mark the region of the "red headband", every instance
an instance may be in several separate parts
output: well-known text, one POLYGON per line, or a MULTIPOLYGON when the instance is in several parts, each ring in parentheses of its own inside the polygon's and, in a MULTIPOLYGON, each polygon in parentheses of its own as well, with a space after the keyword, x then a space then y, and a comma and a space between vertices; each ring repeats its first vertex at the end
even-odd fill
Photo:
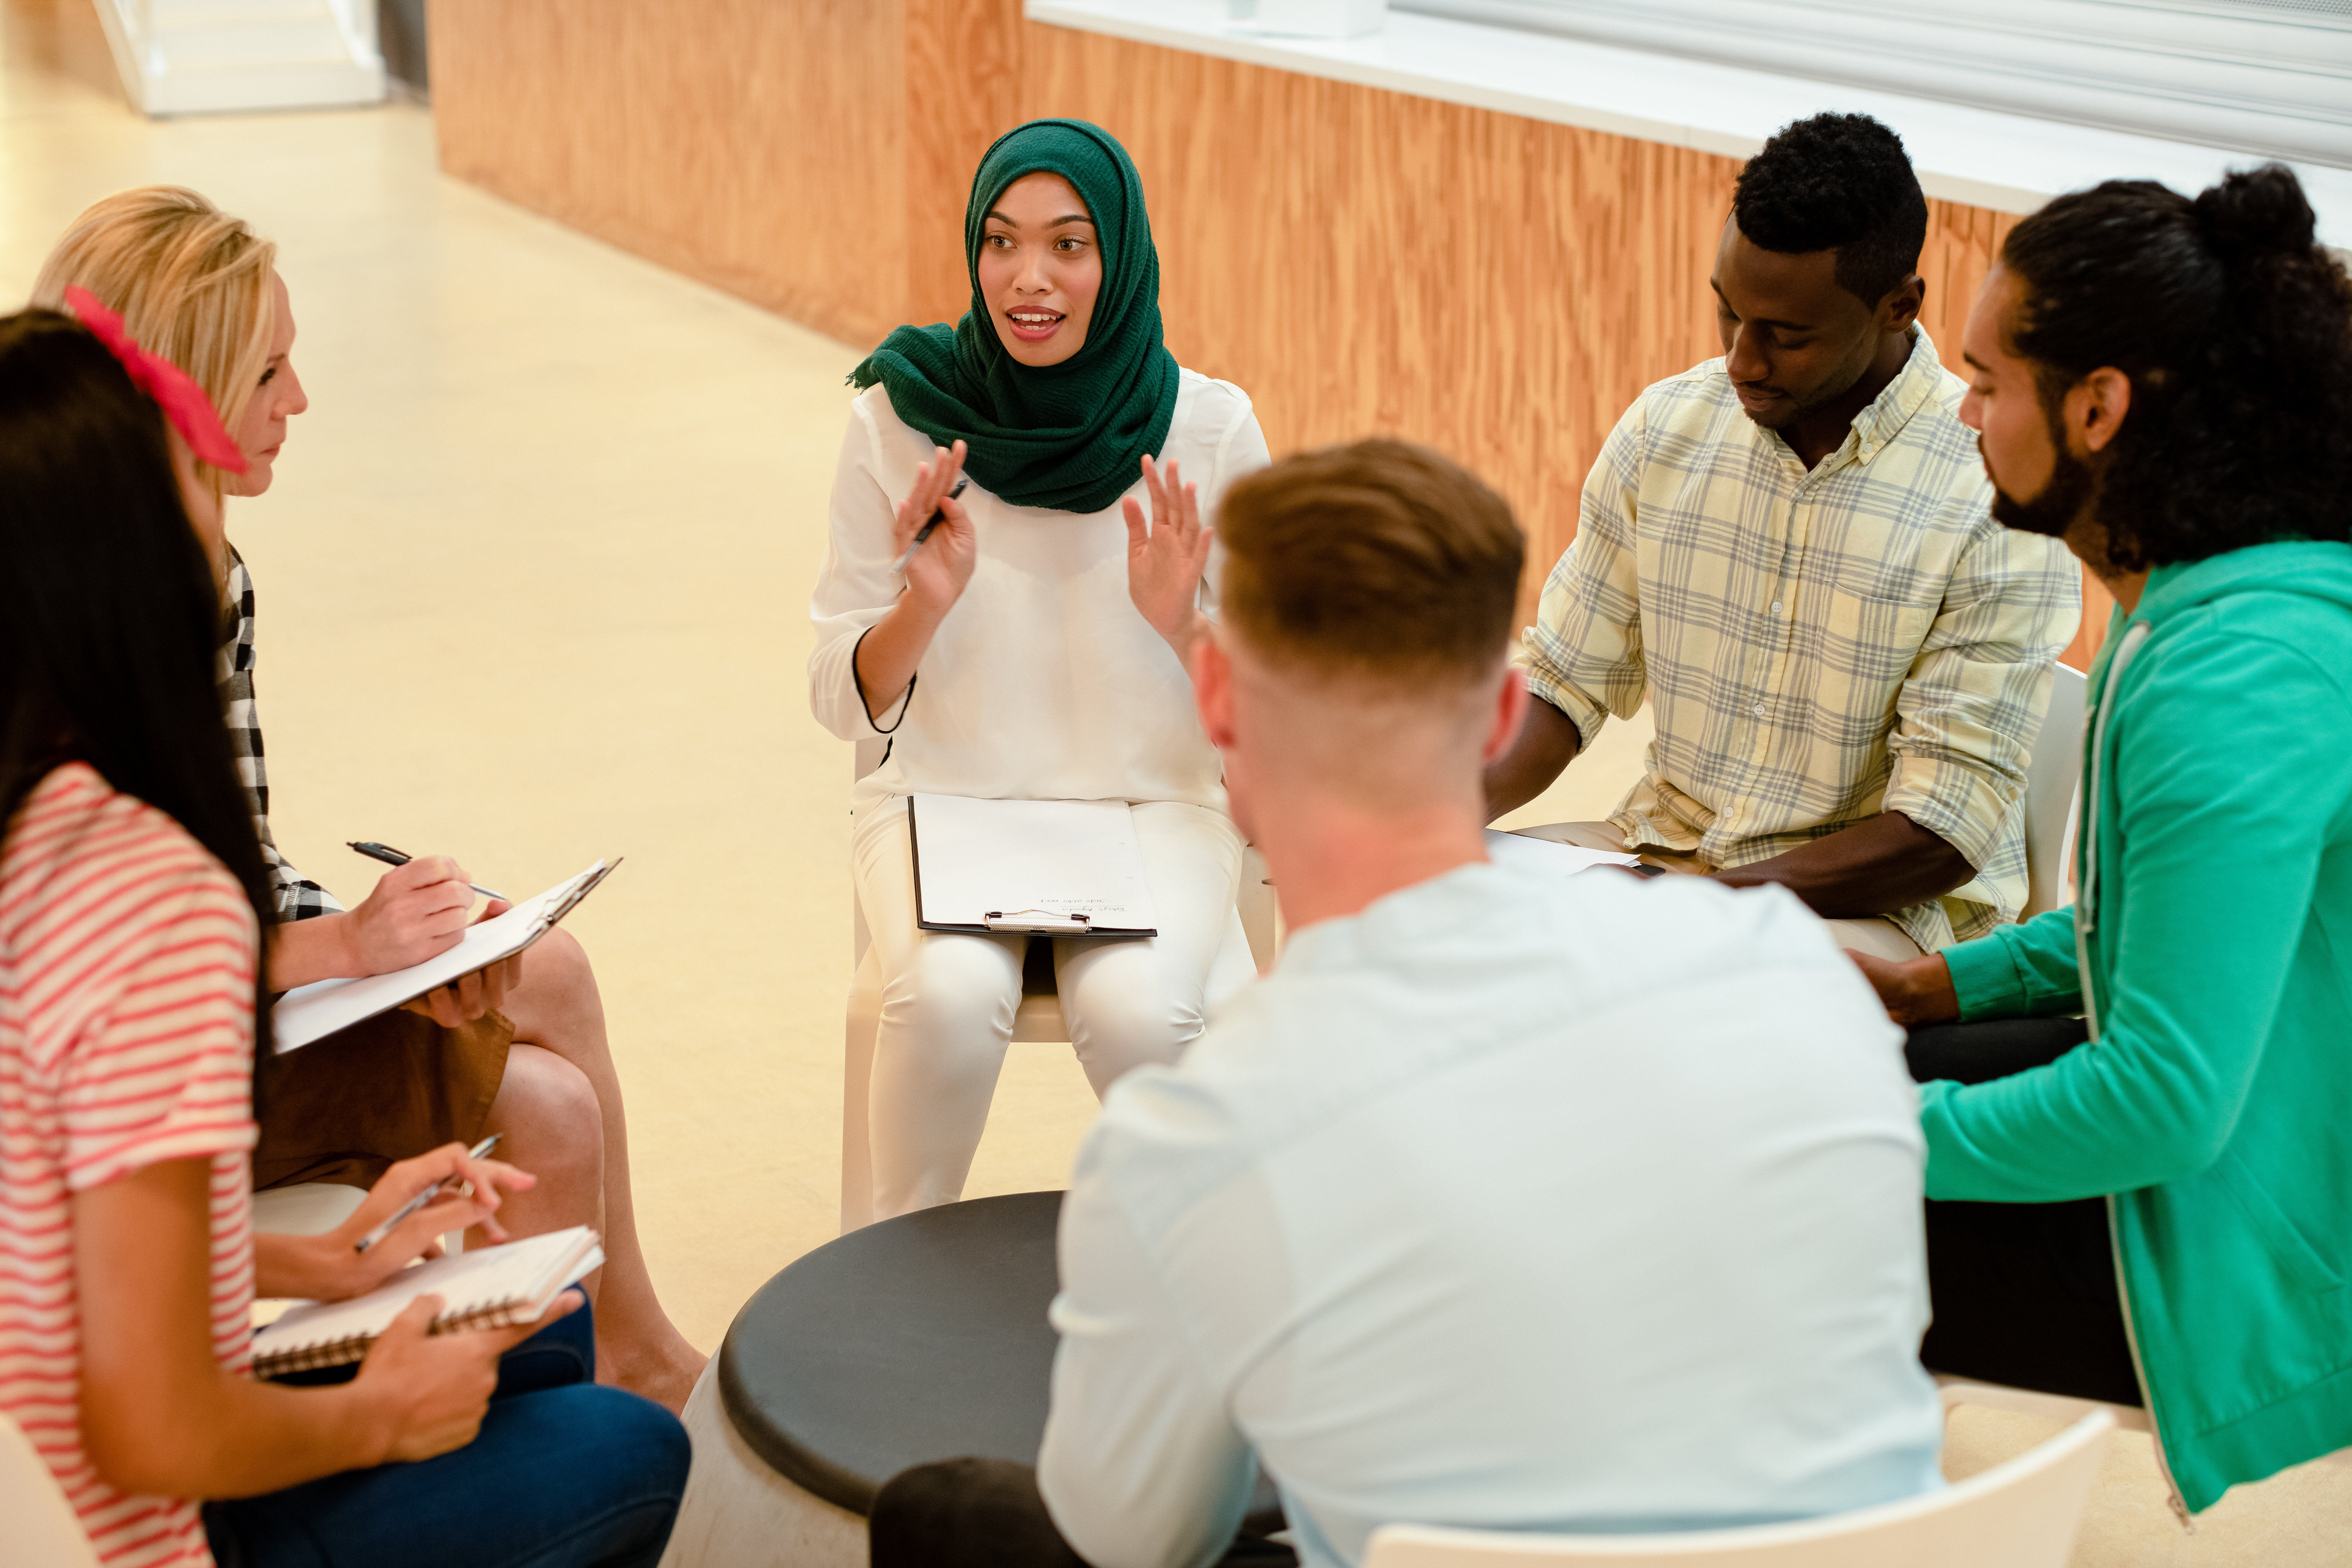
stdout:
POLYGON ((144 349, 128 333, 120 316, 108 310, 88 290, 78 286, 66 289, 64 300, 79 321, 100 340, 121 363, 134 384, 155 401, 197 458, 225 471, 244 475, 248 469, 247 458, 225 429, 218 415, 202 388, 177 365, 144 349))

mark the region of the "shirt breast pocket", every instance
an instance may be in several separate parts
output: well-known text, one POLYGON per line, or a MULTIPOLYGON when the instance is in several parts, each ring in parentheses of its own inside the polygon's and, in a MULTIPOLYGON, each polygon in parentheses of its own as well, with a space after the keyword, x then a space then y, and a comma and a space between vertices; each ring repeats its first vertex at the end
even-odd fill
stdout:
POLYGON ((1885 599, 1855 591, 1842 584, 1832 584, 1830 594, 1823 655, 1832 670, 1864 687, 1897 684, 1906 676, 1934 625, 1940 606, 1885 599))

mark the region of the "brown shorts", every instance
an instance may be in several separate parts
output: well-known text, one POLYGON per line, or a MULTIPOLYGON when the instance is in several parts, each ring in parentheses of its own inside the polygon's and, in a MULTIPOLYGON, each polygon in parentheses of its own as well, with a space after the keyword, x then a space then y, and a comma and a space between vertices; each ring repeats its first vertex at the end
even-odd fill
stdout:
POLYGON ((311 1181, 370 1186, 394 1163, 448 1142, 478 1142, 504 1074, 514 1026, 496 1010, 460 1028, 447 1029, 407 1009, 394 1009, 272 1060, 262 1086, 259 1138, 252 1161, 255 1191, 311 1181))

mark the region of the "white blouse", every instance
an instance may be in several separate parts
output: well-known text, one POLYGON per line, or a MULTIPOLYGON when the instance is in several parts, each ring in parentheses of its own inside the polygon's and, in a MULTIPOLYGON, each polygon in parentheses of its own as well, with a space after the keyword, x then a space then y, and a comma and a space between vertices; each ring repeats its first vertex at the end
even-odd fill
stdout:
MULTIPOLYGON (((817 640, 809 666, 813 713, 833 734, 850 741, 893 735, 888 759, 856 785, 853 805, 917 792, 993 798, 1166 801, 1224 809, 1220 758, 1199 727, 1189 677, 1166 641, 1137 612, 1129 595, 1126 527, 1118 504, 1088 515, 1009 504, 972 483, 961 499, 977 530, 975 573, 922 656, 911 696, 870 717, 857 689, 852 663, 858 638, 887 614, 905 584, 892 571, 894 510, 935 448, 931 439, 901 422, 879 384, 856 398, 832 495, 829 543, 810 606, 817 640)), ((1247 395, 1233 385, 1185 370, 1160 460, 1176 459, 1211 523, 1227 487, 1271 460, 1247 395)), ((1198 603, 1213 615, 1216 555, 1198 603)), ((1140 473, 1129 493, 1150 507, 1140 473)))

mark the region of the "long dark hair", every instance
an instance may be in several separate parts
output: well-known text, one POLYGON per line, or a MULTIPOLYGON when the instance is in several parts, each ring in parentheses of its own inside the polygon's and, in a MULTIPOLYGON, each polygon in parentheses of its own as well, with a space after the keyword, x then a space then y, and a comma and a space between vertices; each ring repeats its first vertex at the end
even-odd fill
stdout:
MULTIPOLYGON (((5 824, 38 781, 64 760, 86 761, 116 789, 168 814, 231 873, 246 891, 265 939, 275 916, 249 802, 237 777, 215 673, 222 610, 174 478, 160 411, 98 339, 65 314, 32 309, 0 320, 0 825, 5 824)), ((266 963, 257 963, 255 1032, 257 1073, 268 1055, 266 963)))
POLYGON ((2057 198, 2013 228, 2000 259, 2021 281, 2022 303, 2011 331, 2011 351, 2034 363, 2046 405, 2094 370, 2112 365, 2130 377, 2132 402, 2102 468, 2096 517, 2105 527, 2109 564, 2122 572, 2195 560, 2282 538, 2352 540, 2352 279, 2316 241, 2315 216, 2293 172, 2277 163, 2231 174, 2192 200, 2152 181, 2112 182, 2057 198))

